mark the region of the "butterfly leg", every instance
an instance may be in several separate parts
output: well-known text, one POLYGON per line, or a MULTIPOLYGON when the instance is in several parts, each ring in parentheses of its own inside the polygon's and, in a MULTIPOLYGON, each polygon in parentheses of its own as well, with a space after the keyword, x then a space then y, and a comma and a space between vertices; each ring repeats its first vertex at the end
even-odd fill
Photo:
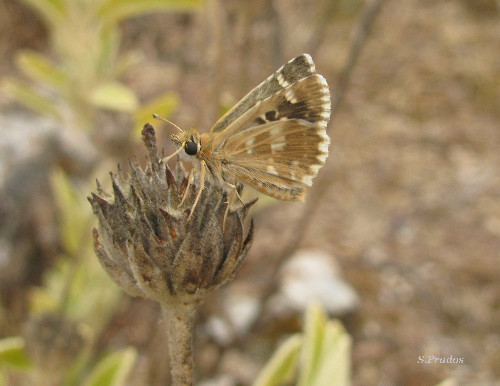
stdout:
POLYGON ((244 204, 244 203, 237 190, 236 186, 231 184, 227 182, 225 182, 228 186, 232 188, 232 192, 228 200, 226 210, 224 215, 222 232, 223 231, 224 233, 226 220, 231 206, 237 197, 239 199, 242 204, 244 204))
POLYGON ((194 176, 193 171, 194 173, 194 169, 191 169, 188 176, 188 183, 186 187, 182 198, 178 206, 178 208, 183 204, 185 200, 188 195, 190 186, 191 186, 194 176))
POLYGON ((184 147, 184 144, 182 144, 179 148, 179 149, 174 152, 174 153, 169 156, 163 158, 159 161, 165 163, 180 152, 184 147))
POLYGON ((194 203, 191 209, 191 211, 188 217, 187 221, 189 221, 189 220, 193 214, 197 204, 201 196, 202 192, 204 188, 205 178, 205 161, 201 160, 200 173, 200 186, 194 203))

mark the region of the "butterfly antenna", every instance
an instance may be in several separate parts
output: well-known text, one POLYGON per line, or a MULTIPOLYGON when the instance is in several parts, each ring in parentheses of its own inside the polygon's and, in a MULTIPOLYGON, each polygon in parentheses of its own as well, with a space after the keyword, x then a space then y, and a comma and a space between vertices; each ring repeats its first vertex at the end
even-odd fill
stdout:
POLYGON ((165 122, 170 124, 176 128, 182 133, 184 131, 174 123, 170 121, 163 117, 153 113, 153 118, 164 121, 165 122))

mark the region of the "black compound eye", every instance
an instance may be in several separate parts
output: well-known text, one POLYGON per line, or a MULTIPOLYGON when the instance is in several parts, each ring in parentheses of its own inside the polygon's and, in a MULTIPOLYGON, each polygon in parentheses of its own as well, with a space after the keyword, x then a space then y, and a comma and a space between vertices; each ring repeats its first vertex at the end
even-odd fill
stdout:
POLYGON ((186 142, 185 147, 185 153, 191 156, 196 155, 198 152, 198 147, 196 143, 192 137, 190 140, 191 141, 186 142))

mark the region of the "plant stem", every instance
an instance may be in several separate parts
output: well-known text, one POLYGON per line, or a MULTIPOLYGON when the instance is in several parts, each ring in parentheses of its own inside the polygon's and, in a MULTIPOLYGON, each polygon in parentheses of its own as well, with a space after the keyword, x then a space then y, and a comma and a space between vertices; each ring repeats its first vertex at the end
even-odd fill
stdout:
POLYGON ((193 338, 194 320, 197 304, 192 302, 186 303, 177 302, 173 303, 164 302, 162 306, 164 313, 168 337, 171 374, 173 386, 192 386, 194 382, 193 347, 193 338))

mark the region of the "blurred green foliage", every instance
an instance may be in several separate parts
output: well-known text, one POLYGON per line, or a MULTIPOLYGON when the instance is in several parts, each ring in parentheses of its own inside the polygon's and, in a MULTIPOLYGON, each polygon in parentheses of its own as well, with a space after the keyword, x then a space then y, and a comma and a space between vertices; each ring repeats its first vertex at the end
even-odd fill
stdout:
POLYGON ((5 365, 7 364, 13 368, 18 369, 24 370, 29 368, 31 364, 30 361, 25 352, 25 346, 23 338, 19 337, 11 337, 0 340, 0 364, 5 365))
POLYGON ((83 384, 85 386, 117 386, 124 385, 127 378, 134 364, 137 357, 137 353, 135 349, 131 348, 128 348, 123 350, 111 353, 104 357, 94 368, 83 384))
MULTIPOLYGON (((59 313, 71 320, 78 320, 85 328, 87 341, 79 355, 75 356, 73 365, 62 377, 68 385, 81 384, 81 380, 86 378, 85 385, 120 385, 127 376, 136 358, 136 351, 131 348, 110 353, 96 363, 90 354, 96 337, 103 331, 122 297, 121 291, 110 280, 96 258, 90 245, 90 230, 93 217, 88 209, 88 202, 71 180, 62 170, 55 170, 51 179, 57 211, 62 252, 53 268, 45 272, 43 284, 30 290, 30 316, 54 313, 59 313)), ((0 378, 8 379, 8 369, 22 370, 24 374, 23 379, 36 379, 39 371, 35 364, 30 362, 25 351, 25 337, 10 337, 0 341, 0 378)), ((85 187, 84 191, 89 191, 91 187, 85 187)))
MULTIPOLYGON (((44 54, 29 50, 19 51, 14 59, 22 77, 2 78, 2 90, 13 99, 39 114, 55 119, 63 129, 69 128, 88 133, 99 131, 97 120, 101 111, 116 112, 128 115, 134 126, 122 129, 131 133, 134 128, 142 127, 154 111, 168 117, 178 105, 177 95, 169 91, 142 105, 135 91, 119 80, 126 71, 141 61, 141 55, 136 52, 121 53, 119 49, 121 40, 119 21, 151 12, 188 12, 200 9, 203 0, 22 0, 35 11, 44 23, 49 33, 50 53, 44 54)), ((136 359, 136 351, 131 348, 111 352, 96 363, 95 357, 102 355, 93 351, 95 340, 103 330, 122 298, 121 291, 110 280, 94 255, 91 240, 92 217, 84 192, 92 191, 90 184, 66 174, 58 169, 52 172, 51 182, 58 227, 61 252, 53 266, 44 273, 42 285, 31 289, 28 296, 30 316, 54 313, 81 324, 86 332, 85 346, 74 359, 74 366, 61 376, 65 384, 106 385, 118 385, 123 383, 136 359)), ((31 381, 44 371, 28 359, 25 337, 10 337, 0 340, 0 385, 7 384, 13 375, 23 382, 31 381)))
POLYGON ((163 114, 171 112, 177 104, 177 98, 172 92, 161 95, 153 102, 145 106, 141 107, 135 92, 118 80, 125 71, 140 61, 140 56, 137 52, 119 53, 120 35, 118 23, 124 19, 155 11, 190 11, 200 8, 203 0, 150 0, 143 1, 121 0, 23 0, 36 11, 45 24, 49 32, 52 53, 51 57, 32 51, 20 51, 16 57, 16 64, 27 80, 16 78, 6 78, 3 83, 2 90, 19 102, 38 113, 58 119, 65 125, 88 131, 95 128, 95 117, 98 110, 116 111, 130 114, 139 128, 145 122, 137 120, 152 112, 147 107, 152 105, 163 114))
POLYGON ((350 384, 351 358, 351 339, 339 321, 329 320, 322 307, 317 304, 313 304, 308 308, 305 318, 304 332, 290 337, 282 344, 268 362, 255 381, 253 386, 275 386, 282 385, 315 386, 333 386, 350 384))
MULTIPOLYGON (((82 374, 74 374, 70 368, 65 377, 62 377, 62 385, 71 386, 77 384, 82 384, 86 386, 119 386, 124 384, 132 369, 137 357, 137 351, 133 348, 129 347, 122 350, 118 350, 102 357, 90 370, 88 375, 82 374), (83 379, 81 382, 79 378, 83 379)), ((26 354, 24 339, 20 337, 13 337, 0 340, 0 386, 9 385, 11 379, 16 379, 20 380, 21 384, 29 384, 32 382, 36 384, 44 384, 42 380, 36 376, 37 370, 26 354), (8 372, 13 369, 17 370, 16 374, 13 376, 8 372)))
MULTIPOLYGON (((45 274, 43 286, 31 289, 31 312, 40 313, 59 311, 91 327, 94 332, 98 333, 108 321, 121 296, 119 288, 112 283, 100 265, 91 247, 90 232, 93 217, 88 209, 88 202, 66 174, 60 170, 55 170, 52 176, 52 186, 57 206, 57 213, 60 235, 59 237, 63 251, 55 266, 45 274)), ((87 187, 84 191, 89 191, 91 187, 87 187)))
MULTIPOLYGON (((307 386, 347 386, 351 384, 351 357, 352 339, 338 320, 330 320, 321 306, 317 302, 309 305, 305 317, 304 332, 293 335, 283 342, 263 368, 252 386, 282 386, 286 385, 307 386)), ((453 386, 457 383, 452 379, 446 379, 436 386, 453 386)))

